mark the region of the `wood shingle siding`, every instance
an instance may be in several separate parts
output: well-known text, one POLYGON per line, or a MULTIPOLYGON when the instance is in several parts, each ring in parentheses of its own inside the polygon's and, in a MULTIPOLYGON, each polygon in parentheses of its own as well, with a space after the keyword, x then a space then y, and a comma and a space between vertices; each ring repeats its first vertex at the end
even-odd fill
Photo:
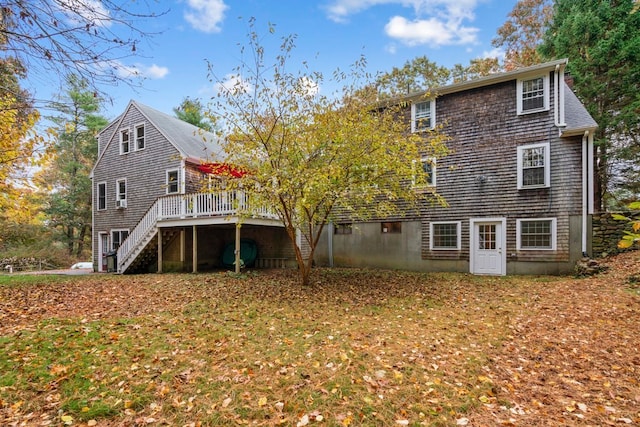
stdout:
MULTIPOLYGON (((97 248, 97 232, 109 232, 113 229, 132 229, 158 197, 166 193, 166 169, 180 169, 182 162, 178 150, 167 142, 159 130, 149 123, 135 105, 133 104, 121 121, 108 127, 106 132, 100 133, 99 146, 105 146, 105 151, 93 171, 94 183, 103 181, 107 183, 107 210, 94 212, 94 248, 97 248), (134 126, 145 122, 145 149, 137 151, 133 150, 133 137, 131 141, 131 151, 126 154, 120 154, 119 139, 119 130, 128 129, 133 133, 134 126), (116 209, 116 183, 117 179, 127 179, 127 207, 123 209, 116 209)), ((97 195, 94 188, 94 205, 97 204, 97 195)))
MULTIPOLYGON (((583 170, 584 138, 598 126, 562 79, 566 59, 445 87, 435 90, 436 122, 447 137, 448 155, 437 160, 435 189, 448 203, 447 207, 424 203, 418 215, 411 213, 398 219, 409 224, 418 221, 418 231, 411 225, 412 234, 403 234, 396 250, 401 251, 388 256, 395 259, 388 267, 435 271, 469 271, 476 248, 471 248, 473 223, 493 223, 502 232, 506 248, 500 242, 496 245, 508 273, 527 272, 572 272, 574 262, 581 257, 584 245, 582 234, 586 224, 582 212, 589 203, 582 196, 593 169, 583 170), (525 145, 528 151, 533 145, 545 153, 545 163, 549 165, 549 174, 539 186, 519 188, 518 174, 522 172, 518 165, 519 147, 522 152, 525 145), (528 79, 540 76, 548 80, 548 109, 518 115, 518 78, 528 79), (538 220, 553 229, 550 249, 518 249, 518 220, 538 220), (455 249, 430 249, 432 223, 459 223, 460 247, 455 249), (403 254, 401 247, 411 248, 417 245, 421 264, 408 249, 403 254)), ((377 266, 384 254, 370 248, 375 242, 376 229, 363 223, 361 229, 366 230, 367 235, 350 234, 337 236, 332 242, 332 256, 337 265, 377 266)), ((411 106, 407 105, 402 118, 410 129, 411 106)), ((424 99, 419 94, 406 97, 409 102, 418 102, 424 99)), ((349 222, 349 215, 339 215, 336 222, 349 222)), ((324 254, 318 257, 318 264, 328 263, 324 254)), ((323 243, 317 251, 322 254, 329 250, 323 243)), ((326 240, 333 238, 325 233, 326 240)))

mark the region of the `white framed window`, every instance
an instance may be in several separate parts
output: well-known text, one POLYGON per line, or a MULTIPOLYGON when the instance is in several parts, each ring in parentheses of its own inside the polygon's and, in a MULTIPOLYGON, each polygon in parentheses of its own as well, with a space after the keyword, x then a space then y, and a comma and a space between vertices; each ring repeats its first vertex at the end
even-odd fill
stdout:
POLYGON ((461 221, 441 222, 430 222, 430 250, 460 250, 461 246, 461 221))
POLYGON ((549 75, 546 74, 519 79, 517 82, 517 112, 519 115, 523 114, 532 113, 549 110, 549 75))
POLYGON ((119 131, 120 139, 120 154, 126 154, 130 152, 130 134, 129 129, 123 129, 119 131))
POLYGON ((517 170, 518 174, 517 181, 517 189, 542 188, 550 187, 550 146, 548 142, 546 143, 535 144, 520 146, 517 149, 517 170))
POLYGON ((135 126, 135 150, 143 150, 145 147, 145 127, 144 123, 135 126))
POLYGON ((111 250, 117 250, 124 240, 128 237, 129 233, 129 229, 115 229, 111 231, 111 241, 112 245, 111 250))
POLYGON ((419 132, 429 130, 435 128, 435 120, 436 104, 435 100, 429 100, 425 101, 412 103, 411 108, 411 132, 419 132))
POLYGON ((432 187, 436 186, 436 157, 423 157, 420 161, 420 170, 417 170, 417 159, 414 163, 414 174, 412 182, 413 186, 417 186, 418 187, 423 186, 432 187), (423 175, 421 183, 418 183, 417 174, 422 173, 423 175))
POLYGON ((97 185, 97 210, 106 210, 107 208, 107 186, 106 182, 99 182, 97 185))
POLYGON ((556 218, 537 218, 533 219, 516 219, 517 247, 518 250, 556 250, 556 234, 557 224, 556 218))
POLYGON ((127 183, 126 179, 118 179, 116 182, 116 208, 127 208, 127 183))
POLYGON ((167 170, 166 175, 166 194, 175 194, 180 192, 180 174, 178 169, 174 169, 172 170, 167 170))

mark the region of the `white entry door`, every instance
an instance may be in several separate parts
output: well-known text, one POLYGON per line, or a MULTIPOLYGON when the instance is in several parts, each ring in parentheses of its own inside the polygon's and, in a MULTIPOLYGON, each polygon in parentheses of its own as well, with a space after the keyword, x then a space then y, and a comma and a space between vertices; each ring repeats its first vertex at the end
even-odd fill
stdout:
POLYGON ((108 234, 104 233, 99 233, 98 270, 100 272, 107 272, 107 258, 106 256, 109 251, 109 245, 108 234))
POLYGON ((472 274, 502 275, 506 275, 506 241, 504 231, 506 227, 506 220, 503 218, 492 218, 484 219, 471 219, 470 230, 472 230, 470 242, 470 269, 472 274))

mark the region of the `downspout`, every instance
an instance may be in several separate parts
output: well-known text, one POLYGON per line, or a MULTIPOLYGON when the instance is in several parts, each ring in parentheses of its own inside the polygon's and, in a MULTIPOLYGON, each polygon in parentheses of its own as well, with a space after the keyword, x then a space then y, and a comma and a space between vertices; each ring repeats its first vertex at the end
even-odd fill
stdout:
POLYGON ((329 267, 332 268, 334 267, 333 258, 333 246, 334 224, 331 220, 328 224, 327 230, 328 238, 328 259, 329 267))
POLYGON ((588 213, 593 215, 594 211, 594 193, 595 195, 594 180, 595 169, 594 166, 594 134, 592 131, 588 136, 588 181, 589 185, 588 190, 589 198, 588 213))
POLYGON ((95 227, 96 191, 94 183, 93 174, 90 175, 91 189, 91 227, 92 257, 92 261, 97 260, 93 268, 94 272, 99 272, 101 267, 100 250, 100 246, 101 244, 99 235, 96 237, 97 232, 95 227))
POLYGON ((186 194, 186 160, 183 156, 181 159, 181 163, 179 173, 180 176, 179 181, 179 194, 186 194))
POLYGON ((587 257, 587 241, 588 219, 587 217, 589 212, 589 185, 592 180, 590 180, 588 171, 589 169, 588 152, 589 142, 593 137, 587 129, 582 138, 582 212, 582 253, 583 257, 587 257))

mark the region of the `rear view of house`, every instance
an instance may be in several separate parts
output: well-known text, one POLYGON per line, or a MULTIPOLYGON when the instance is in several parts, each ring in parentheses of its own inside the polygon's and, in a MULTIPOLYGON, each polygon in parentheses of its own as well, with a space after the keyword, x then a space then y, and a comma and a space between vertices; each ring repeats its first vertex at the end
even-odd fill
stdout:
POLYGON ((559 60, 434 89, 434 99, 424 99, 424 93, 408 96, 405 118, 408 131, 425 133, 425 138, 437 124, 448 137, 449 155, 440 159, 422 158, 423 166, 430 175, 430 188, 446 198, 449 207, 424 205, 417 214, 357 223, 344 216, 328 228, 316 252, 316 262, 321 265, 381 267, 426 271, 454 271, 496 275, 538 273, 566 273, 572 271, 577 260, 590 250, 590 215, 593 209, 593 133, 597 125, 565 82, 564 71, 568 60, 559 60))
POLYGON ((168 271, 196 271, 217 268, 234 262, 233 253, 237 245, 242 245, 255 255, 252 263, 266 265, 287 265, 293 257, 293 250, 280 221, 265 208, 250 206, 249 198, 240 191, 225 191, 225 180, 218 173, 229 166, 215 162, 221 160, 221 147, 216 136, 185 122, 131 100, 121 115, 104 129, 98 136, 98 159, 92 171, 93 191, 93 262, 96 271, 112 270, 122 273, 168 271), (250 210, 252 216, 245 219, 241 214, 250 210), (224 254, 231 249, 231 259, 224 254))

